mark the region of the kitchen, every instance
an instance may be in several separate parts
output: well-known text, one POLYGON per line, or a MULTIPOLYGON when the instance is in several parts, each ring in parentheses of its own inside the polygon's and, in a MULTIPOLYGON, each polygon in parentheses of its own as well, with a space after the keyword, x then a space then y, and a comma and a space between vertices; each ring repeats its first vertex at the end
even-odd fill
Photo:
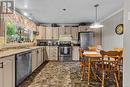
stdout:
MULTIPOLYGON (((88 15, 88 12, 84 13, 85 10, 81 11, 81 14, 76 15, 74 7, 69 5, 74 5, 73 3, 65 2, 66 4, 60 1, 57 1, 62 4, 58 6, 56 2, 53 2, 54 4, 49 3, 53 3, 49 1, 43 1, 44 9, 42 10, 40 2, 33 1, 35 2, 17 0, 15 3, 16 7, 15 8, 15 14, 5 13, 1 13, 0 26, 0 78, 0 87, 18 87, 16 86, 25 87, 36 87, 40 86, 44 87, 48 86, 49 87, 53 86, 58 87, 62 85, 64 87, 77 87, 77 85, 80 87, 88 87, 88 84, 81 81, 80 68, 76 68, 80 66, 79 62, 80 58, 80 54, 79 49, 84 47, 84 50, 88 50, 87 46, 97 46, 97 50, 102 49, 108 50, 114 48, 123 48, 123 35, 117 35, 114 30, 118 24, 123 24, 123 1, 121 0, 119 4, 118 4, 113 11, 113 7, 109 8, 107 12, 102 13, 102 6, 106 6, 112 4, 112 0, 108 4, 104 1, 95 1, 91 2, 87 1, 92 5, 86 10, 92 9, 91 15, 88 15), (101 22, 105 27, 94 29, 96 28, 90 28, 91 25, 95 20, 101 22), (77 77, 71 77, 68 73, 70 73, 74 76, 77 71, 77 77), (100 11, 96 13, 98 13, 95 19, 95 11, 100 11), (80 80, 73 82, 73 79, 80 80), (73 78, 70 82, 68 78, 73 78), (95 7, 98 3, 100 6, 95 7), (111 35, 104 36, 109 33, 111 35), (112 39, 113 35, 116 39, 112 39), (39 4, 39 8, 36 4, 35 3, 39 4), (75 17, 71 16, 75 14, 75 17), (115 44, 111 44, 112 41, 115 44), (60 81, 59 77, 62 77, 60 81), (65 79, 67 81, 64 83, 65 79), (105 14, 102 16, 100 15, 105 14), (59 73, 57 72, 62 71, 59 73), (117 23, 114 22, 117 21, 117 23)), ((80 2, 75 2, 75 7, 76 5, 78 10, 82 8, 79 8, 81 4, 86 5, 89 4, 84 4, 80 2)), ((99 83, 93 82, 95 83, 90 85, 97 87, 93 84, 101 85, 99 81, 99 83)))

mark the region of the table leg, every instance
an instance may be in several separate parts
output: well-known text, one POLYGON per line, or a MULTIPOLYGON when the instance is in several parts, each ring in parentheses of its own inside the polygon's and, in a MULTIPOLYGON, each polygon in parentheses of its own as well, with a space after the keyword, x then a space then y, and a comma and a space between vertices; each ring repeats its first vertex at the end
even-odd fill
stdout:
POLYGON ((91 71, 90 67, 91 69, 90 58, 88 58, 88 86, 90 83, 90 71, 91 73, 90 69, 91 71))

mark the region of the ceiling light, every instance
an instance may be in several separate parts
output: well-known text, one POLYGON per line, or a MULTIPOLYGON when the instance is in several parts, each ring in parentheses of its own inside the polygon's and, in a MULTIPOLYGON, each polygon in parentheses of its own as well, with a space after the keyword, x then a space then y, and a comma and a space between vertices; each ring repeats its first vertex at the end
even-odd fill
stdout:
POLYGON ((25 16, 29 16, 28 15, 25 11, 24 14, 25 16))
POLYGON ((89 27, 92 28, 102 28, 104 26, 100 24, 97 20, 99 19, 97 17, 98 13, 97 15, 98 11, 97 13, 97 7, 100 5, 98 4, 94 5, 94 6, 96 10, 94 11, 96 11, 95 14, 96 12, 95 18, 95 22, 89 27))

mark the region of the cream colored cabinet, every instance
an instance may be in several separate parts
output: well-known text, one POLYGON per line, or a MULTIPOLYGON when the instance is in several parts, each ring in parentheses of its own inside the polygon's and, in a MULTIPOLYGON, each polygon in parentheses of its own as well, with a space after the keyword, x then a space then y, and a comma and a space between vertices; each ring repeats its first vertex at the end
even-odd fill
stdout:
POLYGON ((88 27, 86 26, 79 26, 79 31, 82 32, 86 32, 88 29, 88 27))
POLYGON ((32 71, 34 71, 37 67, 38 64, 37 63, 38 59, 37 61, 37 50, 33 50, 32 53, 32 71))
POLYGON ((52 31, 52 27, 46 27, 46 39, 52 39, 53 38, 52 33, 53 35, 52 31))
POLYGON ((46 39, 46 27, 42 26, 37 26, 37 31, 39 32, 39 36, 38 34, 37 39, 46 39))
POLYGON ((39 36, 38 34, 37 39, 42 39, 43 38, 42 33, 43 31, 41 26, 37 26, 37 31, 39 32, 39 36))
POLYGON ((54 39, 59 39, 59 29, 60 28, 56 27, 51 28, 54 30, 52 30, 53 32, 53 39, 56 40, 54 39))
POLYGON ((2 59, 0 59, 0 87, 15 87, 15 56, 8 56, 10 57, 6 57, 2 59))
POLYGON ((66 34, 66 30, 65 27, 59 27, 59 36, 62 35, 66 34))
POLYGON ((101 29, 95 29, 94 31, 93 29, 94 35, 94 39, 95 45, 101 45, 102 39, 101 40, 102 36, 101 37, 102 33, 101 35, 101 29))
POLYGON ((64 34, 68 34, 71 35, 71 27, 65 27, 66 33, 64 34))
POLYGON ((38 65, 39 67, 42 63, 42 49, 40 47, 38 50, 37 48, 37 53, 38 65))
POLYGON ((71 31, 72 38, 73 40, 77 40, 78 38, 78 27, 72 27, 71 29, 72 33, 71 31))
POLYGON ((49 53, 49 60, 58 60, 58 47, 56 46, 50 46, 49 53))
POLYGON ((73 54, 72 57, 74 61, 75 61, 79 60, 79 46, 73 46, 73 52, 72 50, 73 54))
POLYGON ((48 60, 58 60, 58 46, 46 46, 46 48, 47 56, 46 56, 48 60))
POLYGON ((44 62, 47 61, 48 61, 48 57, 47 48, 46 46, 42 47, 44 48, 43 53, 44 57, 43 55, 44 62))

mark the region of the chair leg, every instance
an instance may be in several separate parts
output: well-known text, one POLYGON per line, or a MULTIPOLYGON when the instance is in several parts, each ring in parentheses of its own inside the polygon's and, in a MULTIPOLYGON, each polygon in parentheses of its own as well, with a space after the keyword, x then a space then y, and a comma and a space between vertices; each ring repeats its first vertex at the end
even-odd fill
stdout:
POLYGON ((117 87, 120 87, 118 81, 116 73, 114 73, 114 77, 116 82, 117 87))
POLYGON ((81 70, 82 76, 82 80, 84 80, 84 77, 85 73, 84 75, 85 69, 84 71, 85 67, 83 65, 81 70))
POLYGON ((103 70, 102 77, 102 87, 104 87, 104 82, 105 76, 105 72, 103 70))

